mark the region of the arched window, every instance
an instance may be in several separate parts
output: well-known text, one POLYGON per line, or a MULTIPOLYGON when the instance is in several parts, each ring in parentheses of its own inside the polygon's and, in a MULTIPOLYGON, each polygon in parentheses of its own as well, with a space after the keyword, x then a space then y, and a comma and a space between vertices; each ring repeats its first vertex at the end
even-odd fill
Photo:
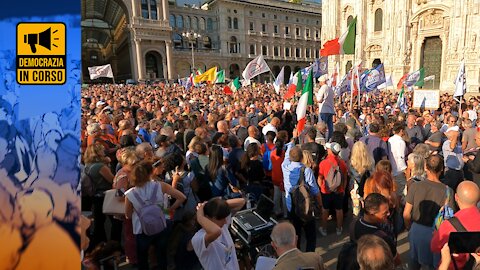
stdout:
POLYGON ((310 58, 311 57, 310 52, 310 48, 306 48, 305 55, 306 58, 310 58))
POLYGON ((383 23, 383 13, 382 9, 378 8, 375 12, 375 18, 374 27, 374 31, 382 31, 383 23))
POLYGON ((228 28, 231 29, 232 29, 232 18, 230 17, 229 16, 227 20, 228 22, 228 28))
POLYGON ((285 49, 285 57, 290 57, 291 56, 290 49, 291 48, 287 47, 285 49))
POLYGON ((250 45, 250 49, 249 52, 251 55, 255 55, 255 45, 251 44, 253 45, 250 45))
POLYGON ((209 31, 213 30, 213 20, 210 18, 208 18, 207 20, 207 24, 206 28, 208 32, 209 31))
POLYGON ((148 19, 149 19, 149 13, 148 0, 142 0, 141 2, 142 16, 143 18, 148 19))
POLYGON ((237 42, 237 38, 234 36, 233 35, 230 39, 229 48, 230 53, 237 53, 239 52, 238 47, 239 47, 237 42))
POLYGON ((198 30, 198 17, 193 17, 192 20, 192 29, 197 30, 198 30))
POLYGON ((191 20, 190 16, 186 16, 185 20, 184 25, 186 29, 190 29, 191 25, 191 20))
POLYGON ((276 46, 274 48, 274 56, 279 56, 279 48, 280 47, 276 46))
POLYGON ((301 56, 301 52, 300 48, 296 48, 295 51, 295 57, 300 58, 301 56))
POLYGON ((268 55, 267 46, 262 46, 262 55, 267 56, 268 55))
POLYGON ((233 27, 234 29, 238 29, 238 20, 239 19, 235 18, 233 20, 233 27))
POLYGON ((204 36, 203 39, 203 46, 208 49, 211 49, 212 48, 212 44, 211 40, 208 36, 204 36))
POLYGON ((205 30, 205 18, 202 17, 200 20, 200 27, 199 25, 200 29, 201 30, 205 30))
POLYGON ((352 21, 353 19, 353 17, 351 14, 349 17, 348 15, 347 22, 347 28, 348 26, 352 21))
POLYGON ((170 17, 170 26, 172 27, 176 27, 176 19, 175 15, 171 14, 170 17))
POLYGON ((184 27, 184 23, 183 18, 181 15, 177 17, 177 28, 182 28, 184 27))

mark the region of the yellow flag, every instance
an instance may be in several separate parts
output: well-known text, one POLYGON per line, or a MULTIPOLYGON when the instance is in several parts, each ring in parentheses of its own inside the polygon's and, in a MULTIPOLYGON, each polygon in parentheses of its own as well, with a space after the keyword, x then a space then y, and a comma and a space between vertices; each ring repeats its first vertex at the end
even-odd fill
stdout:
POLYGON ((202 74, 200 75, 195 76, 194 81, 195 84, 206 81, 212 83, 214 83, 216 79, 217 67, 213 67, 202 74))

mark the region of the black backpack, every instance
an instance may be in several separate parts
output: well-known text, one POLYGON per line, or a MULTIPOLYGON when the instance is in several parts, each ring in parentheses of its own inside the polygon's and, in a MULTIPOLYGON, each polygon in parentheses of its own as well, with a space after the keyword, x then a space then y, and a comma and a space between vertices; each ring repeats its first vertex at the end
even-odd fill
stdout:
POLYGON ((202 167, 197 157, 196 159, 191 160, 190 165, 193 172, 195 176, 195 180, 197 184, 195 189, 193 190, 195 194, 198 198, 200 202, 208 201, 211 197, 212 199, 212 194, 210 185, 211 179, 207 171, 203 168, 202 167))
POLYGON ((300 174, 298 182, 296 186, 294 186, 290 193, 291 193, 292 205, 292 212, 305 223, 313 219, 314 215, 313 207, 313 203, 309 193, 309 187, 305 183, 305 167, 301 167, 300 174))

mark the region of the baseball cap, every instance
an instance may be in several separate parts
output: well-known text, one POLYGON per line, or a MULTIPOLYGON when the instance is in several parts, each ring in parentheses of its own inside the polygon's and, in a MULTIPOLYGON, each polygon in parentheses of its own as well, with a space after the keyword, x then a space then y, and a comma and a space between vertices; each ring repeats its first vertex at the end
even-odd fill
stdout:
POLYGON ((331 143, 326 143, 325 146, 326 148, 331 150, 335 155, 338 155, 339 154, 341 150, 341 146, 337 143, 333 142, 331 143))
POLYGON ((327 79, 327 74, 325 74, 323 75, 318 78, 318 82, 326 82, 328 78, 327 79))
POLYGON ((97 108, 99 106, 102 106, 106 104, 104 101, 98 101, 96 104, 97 108))

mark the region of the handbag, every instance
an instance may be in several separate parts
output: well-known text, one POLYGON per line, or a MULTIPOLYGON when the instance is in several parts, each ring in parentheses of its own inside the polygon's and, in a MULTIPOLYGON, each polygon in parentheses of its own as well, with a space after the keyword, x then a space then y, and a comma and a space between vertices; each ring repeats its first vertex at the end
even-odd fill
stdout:
POLYGON ((125 215, 125 205, 124 196, 119 196, 119 190, 117 189, 110 189, 105 192, 105 196, 102 209, 104 214, 109 215, 125 215))

